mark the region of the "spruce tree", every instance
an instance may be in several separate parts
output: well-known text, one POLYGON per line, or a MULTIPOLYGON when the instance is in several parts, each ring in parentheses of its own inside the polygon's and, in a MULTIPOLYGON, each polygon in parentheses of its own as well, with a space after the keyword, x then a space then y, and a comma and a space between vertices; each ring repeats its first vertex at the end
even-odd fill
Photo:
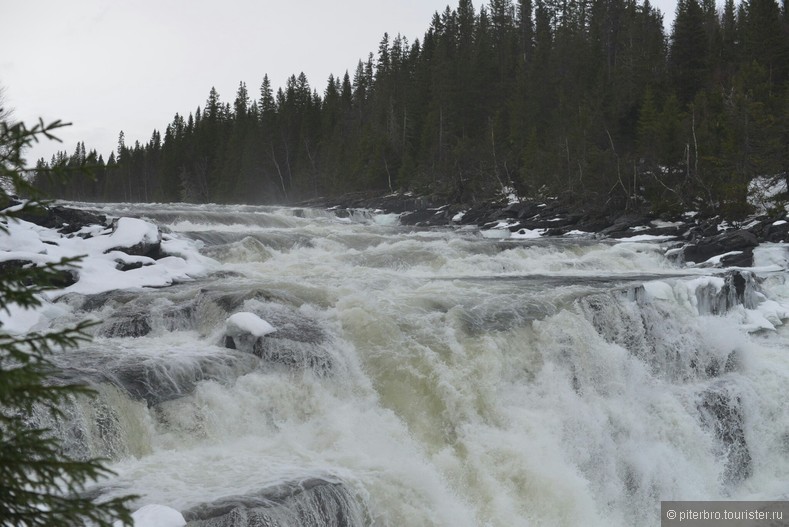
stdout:
MULTIPOLYGON (((86 331, 89 324, 83 323, 74 327, 59 331, 12 334, 0 325, 0 483, 0 522, 3 526, 38 527, 95 525, 101 527, 111 527, 116 520, 127 526, 133 522, 124 498, 98 503, 85 495, 87 486, 112 473, 98 460, 77 459, 65 453, 58 439, 50 430, 31 425, 33 413, 43 411, 56 418, 63 418, 62 405, 75 397, 89 396, 92 392, 87 387, 53 382, 51 376, 55 368, 49 357, 55 348, 72 348, 88 338, 86 331)), ((0 232, 8 232, 8 227, 20 215, 36 212, 41 204, 31 200, 23 203, 21 207, 7 208, 12 202, 9 188, 18 193, 35 194, 34 190, 26 178, 29 171, 23 158, 23 151, 40 138, 54 138, 53 133, 63 125, 58 122, 47 125, 42 122, 29 128, 22 123, 11 124, 4 120, 0 124, 0 232)), ((41 305, 40 293, 53 288, 61 274, 76 263, 73 259, 34 267, 5 267, 0 278, 0 312, 17 308, 33 309, 41 305)))

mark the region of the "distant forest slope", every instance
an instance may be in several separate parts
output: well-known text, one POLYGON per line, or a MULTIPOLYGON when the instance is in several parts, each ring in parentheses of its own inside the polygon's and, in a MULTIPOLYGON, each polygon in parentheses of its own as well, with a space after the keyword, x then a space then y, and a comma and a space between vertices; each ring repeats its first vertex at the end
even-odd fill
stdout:
POLYGON ((507 185, 516 187, 523 195, 560 194, 609 208, 651 207, 658 210, 705 207, 731 214, 744 213, 747 184, 756 175, 783 177, 789 170, 789 20, 786 1, 752 0, 737 4, 730 0, 718 11, 714 0, 680 0, 670 35, 664 33, 662 15, 645 0, 494 0, 476 9, 470 0, 461 0, 456 8, 435 14, 422 41, 384 35, 376 53, 342 76, 331 76, 323 89, 313 88, 303 74, 289 78, 286 86, 275 91, 266 75, 256 93, 241 82, 231 104, 211 88, 207 101, 188 116, 177 115, 162 133, 154 130, 148 143, 127 145, 121 132, 116 152, 106 161, 80 143, 73 154, 64 152, 38 164, 41 170, 54 165, 91 166, 93 175, 55 184, 40 175, 36 184, 54 196, 78 200, 285 203, 361 190, 414 190, 465 203, 483 200, 507 185))

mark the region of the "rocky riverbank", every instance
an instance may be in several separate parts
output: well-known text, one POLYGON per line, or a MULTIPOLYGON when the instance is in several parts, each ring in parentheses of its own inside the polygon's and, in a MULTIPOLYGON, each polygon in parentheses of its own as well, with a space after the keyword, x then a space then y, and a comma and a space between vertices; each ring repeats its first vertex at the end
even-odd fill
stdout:
POLYGON ((732 266, 747 267, 753 265, 753 249, 761 243, 777 243, 789 241, 789 220, 786 212, 767 214, 755 214, 740 221, 731 221, 719 216, 705 216, 692 211, 673 216, 630 211, 614 214, 582 211, 557 199, 535 200, 505 200, 483 203, 470 207, 437 203, 429 198, 405 194, 372 195, 368 194, 355 194, 334 200, 315 200, 304 205, 332 209, 341 215, 345 211, 362 208, 397 214, 401 224, 419 227, 440 226, 465 226, 472 225, 501 238, 526 238, 576 236, 585 237, 642 240, 658 240, 668 242, 667 254, 698 266, 725 267, 732 266))

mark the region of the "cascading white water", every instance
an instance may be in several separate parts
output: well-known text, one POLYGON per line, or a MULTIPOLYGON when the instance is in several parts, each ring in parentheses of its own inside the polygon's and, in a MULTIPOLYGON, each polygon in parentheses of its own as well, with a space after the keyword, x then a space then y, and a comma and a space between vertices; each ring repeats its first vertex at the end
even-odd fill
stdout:
MULTIPOLYGON (((73 420, 58 429, 82 453, 112 457, 117 476, 102 487, 106 495, 139 494, 139 505, 158 503, 183 511, 229 496, 251 496, 297 482, 320 481, 303 492, 303 503, 319 502, 308 515, 292 513, 305 505, 285 507, 281 523, 394 526, 659 525, 660 500, 745 499, 786 499, 789 494, 789 330, 780 324, 789 295, 784 272, 713 276, 669 262, 658 245, 587 240, 535 240, 516 242, 487 239, 474 230, 414 230, 396 226, 392 218, 363 213, 341 218, 328 211, 255 207, 129 205, 105 207, 104 213, 145 216, 180 237, 196 240, 218 265, 209 277, 163 289, 61 297, 62 323, 92 315, 102 321, 93 344, 57 359, 68 378, 79 378, 101 386, 98 403, 74 402, 73 420), (238 311, 254 312, 278 330, 264 338, 259 355, 225 347, 223 332, 225 318, 238 311), (312 488, 330 497, 313 498, 312 488)), ((762 258, 785 262, 785 246, 774 246, 762 258)))

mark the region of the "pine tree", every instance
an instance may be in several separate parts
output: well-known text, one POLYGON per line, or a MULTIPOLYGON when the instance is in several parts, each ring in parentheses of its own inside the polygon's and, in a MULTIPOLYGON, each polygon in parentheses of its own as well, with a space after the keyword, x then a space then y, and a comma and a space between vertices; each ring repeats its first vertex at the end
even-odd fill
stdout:
POLYGON ((680 102, 684 104, 690 103, 698 91, 702 89, 707 81, 709 44, 704 28, 705 19, 702 9, 697 0, 680 0, 677 6, 676 16, 671 37, 671 43, 669 53, 669 66, 674 88, 680 102))

